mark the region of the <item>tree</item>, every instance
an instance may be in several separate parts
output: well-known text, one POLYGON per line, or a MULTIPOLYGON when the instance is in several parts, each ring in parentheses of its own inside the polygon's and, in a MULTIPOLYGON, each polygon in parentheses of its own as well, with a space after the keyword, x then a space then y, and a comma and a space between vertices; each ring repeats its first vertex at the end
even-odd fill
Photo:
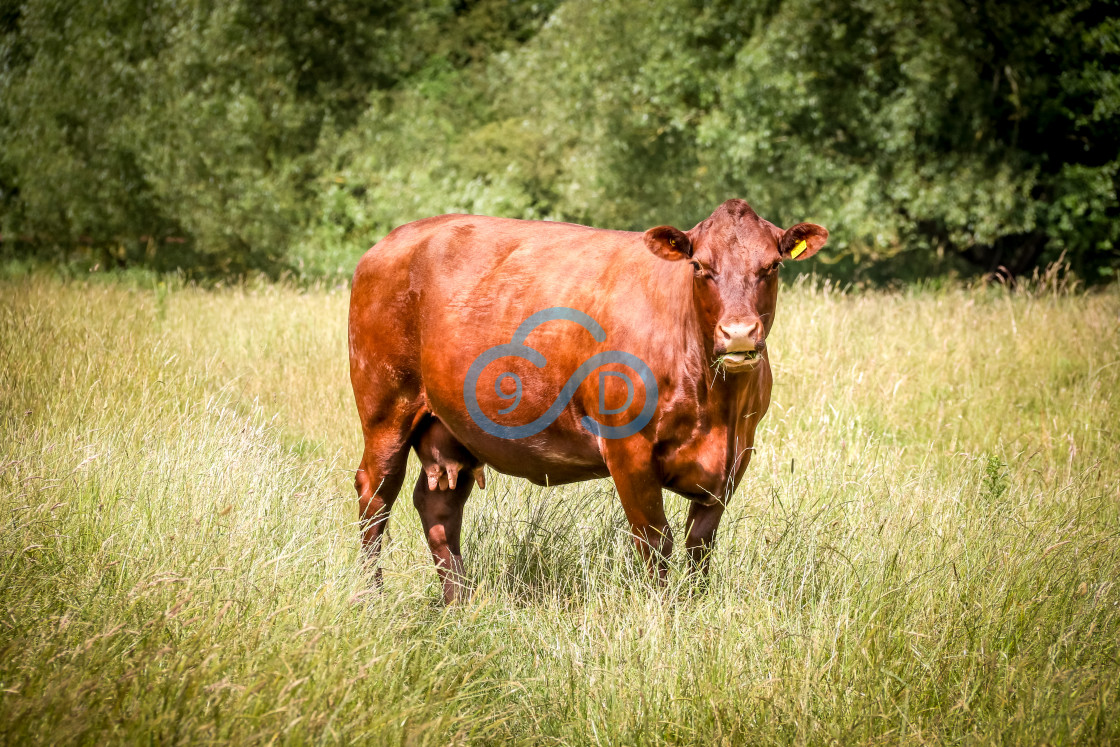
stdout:
POLYGON ((864 263, 887 257, 958 256, 985 270, 1025 271, 1063 255, 1092 280, 1120 267, 1120 103, 1120 14, 1111 0, 1065 0, 1014 6, 985 1, 671 0, 651 5, 637 0, 427 0, 419 3, 263 2, 0 0, 0 220, 5 231, 20 231, 63 246, 90 241, 128 260, 158 262, 168 248, 136 241, 141 236, 183 236, 190 242, 174 251, 174 262, 277 268, 301 264, 310 272, 346 270, 361 250, 399 223, 448 210, 560 219, 633 230, 668 222, 689 227, 727 197, 745 197, 762 214, 782 224, 811 219, 831 227, 833 255, 864 263))

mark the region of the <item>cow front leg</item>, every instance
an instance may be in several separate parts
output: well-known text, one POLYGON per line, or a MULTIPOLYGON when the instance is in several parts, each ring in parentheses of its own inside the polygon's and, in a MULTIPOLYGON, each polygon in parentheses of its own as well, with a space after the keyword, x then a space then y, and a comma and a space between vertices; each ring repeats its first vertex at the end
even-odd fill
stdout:
POLYGON ((623 498, 623 507, 630 525, 635 544, 651 575, 660 585, 666 585, 668 578, 668 563, 674 544, 672 533, 665 516, 663 506, 656 506, 648 504, 639 506, 638 502, 623 498))
POLYGON ((661 484, 655 475, 648 445, 643 442, 636 444, 613 444, 605 449, 607 464, 615 483, 636 546, 653 578, 663 585, 668 581, 668 560, 671 555, 674 543, 672 534, 665 515, 661 484))
POLYGON ((685 544, 689 559, 690 572, 701 584, 706 583, 709 572, 710 557, 714 546, 715 535, 725 509, 724 503, 718 502, 709 505, 693 502, 690 506, 687 518, 687 532, 685 544))

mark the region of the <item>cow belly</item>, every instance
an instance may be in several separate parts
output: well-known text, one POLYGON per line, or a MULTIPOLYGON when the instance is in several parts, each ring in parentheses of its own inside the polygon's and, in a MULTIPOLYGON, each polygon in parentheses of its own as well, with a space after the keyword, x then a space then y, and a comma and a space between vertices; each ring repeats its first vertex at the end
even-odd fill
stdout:
MULTIPOLYGON (((577 396, 555 419, 538 433, 518 438, 502 438, 475 421, 468 412, 464 392, 464 383, 473 360, 488 347, 508 340, 512 332, 494 332, 483 325, 452 324, 445 318, 425 329, 427 339, 456 341, 454 345, 433 345, 425 347, 421 354, 421 376, 427 406, 475 456, 501 473, 524 478, 541 485, 555 485, 609 476, 596 438, 579 423, 585 407, 577 396)), ((564 382, 579 363, 565 360, 553 350, 552 361, 542 370, 513 359, 506 359, 505 365, 491 368, 520 371, 525 388, 524 402, 508 417, 497 414, 512 401, 492 398, 482 400, 479 405, 487 417, 499 417, 503 424, 514 426, 534 421, 558 399, 564 382)), ((496 373, 491 371, 479 389, 484 395, 492 391, 496 373)), ((567 353, 573 358, 582 360, 592 354, 568 345, 567 353)))
POLYGON ((557 485, 610 476, 609 472, 599 453, 590 456, 567 439, 561 437, 508 440, 476 435, 461 440, 474 455, 491 467, 504 474, 527 479, 539 485, 557 485))
POLYGON ((492 464, 495 469, 501 473, 523 478, 541 486, 553 486, 579 482, 599 478, 606 478, 611 475, 604 464, 596 468, 586 465, 572 465, 538 462, 529 463, 512 459, 510 454, 503 453, 497 456, 506 461, 504 467, 492 464))
POLYGON ((564 417, 540 433, 527 438, 507 439, 496 437, 485 432, 472 421, 460 403, 448 402, 435 393, 428 391, 428 407, 473 455, 486 464, 501 473, 527 479, 539 485, 557 485, 610 476, 593 436, 580 428, 569 428, 564 417))

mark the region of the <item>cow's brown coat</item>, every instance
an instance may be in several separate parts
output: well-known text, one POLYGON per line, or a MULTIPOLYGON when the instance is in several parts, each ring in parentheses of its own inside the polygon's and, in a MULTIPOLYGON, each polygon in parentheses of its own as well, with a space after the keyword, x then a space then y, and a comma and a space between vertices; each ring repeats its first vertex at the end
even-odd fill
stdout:
POLYGON ((764 341, 774 321, 779 263, 806 241, 797 259, 809 258, 826 242, 827 230, 804 222, 785 231, 758 217, 744 201, 731 199, 687 233, 665 225, 642 233, 603 230, 570 224, 450 214, 399 226, 361 258, 354 277, 349 322, 351 376, 366 446, 356 479, 364 548, 376 558, 390 510, 403 481, 408 448, 415 447, 424 467, 413 494, 449 603, 459 595, 463 579, 460 539, 463 506, 484 463, 504 473, 549 485, 612 476, 640 551, 661 578, 673 543, 663 508, 661 490, 665 487, 690 499, 686 544, 694 568, 703 568, 727 500, 750 461, 756 427, 769 406, 772 378, 764 341), (637 355, 655 372, 659 406, 651 422, 633 436, 616 440, 593 436, 579 422, 587 414, 608 425, 623 425, 638 416, 645 394, 643 383, 624 366, 610 363, 603 369, 628 374, 635 387, 634 401, 625 413, 600 415, 600 395, 609 410, 625 402, 626 385, 619 377, 588 376, 560 417, 536 436, 511 441, 487 434, 465 410, 463 386, 469 364, 489 347, 509 342, 516 328, 533 312, 559 306, 580 310, 598 322, 608 335, 601 344, 575 322, 551 321, 537 328, 525 342, 549 359, 543 370, 515 357, 489 365, 476 391, 482 411, 504 425, 526 424, 546 410, 577 366, 596 353, 616 349, 637 355), (495 414, 510 403, 493 392, 494 379, 506 369, 519 373, 525 386, 522 402, 509 416, 495 414))

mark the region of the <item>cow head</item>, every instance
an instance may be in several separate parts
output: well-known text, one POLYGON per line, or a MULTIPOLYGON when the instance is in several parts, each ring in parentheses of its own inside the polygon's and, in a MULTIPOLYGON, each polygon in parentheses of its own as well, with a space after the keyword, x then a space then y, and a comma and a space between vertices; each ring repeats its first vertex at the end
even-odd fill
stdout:
POLYGON ((688 261, 693 268, 693 295, 703 328, 712 346, 712 353, 728 372, 748 371, 756 365, 765 348, 766 338, 773 324, 777 297, 779 268, 784 260, 804 260, 816 253, 826 242, 829 233, 822 226, 801 222, 785 231, 758 217, 744 200, 728 200, 708 218, 686 233, 667 225, 653 228, 643 235, 647 247, 656 255, 669 261, 688 261))

